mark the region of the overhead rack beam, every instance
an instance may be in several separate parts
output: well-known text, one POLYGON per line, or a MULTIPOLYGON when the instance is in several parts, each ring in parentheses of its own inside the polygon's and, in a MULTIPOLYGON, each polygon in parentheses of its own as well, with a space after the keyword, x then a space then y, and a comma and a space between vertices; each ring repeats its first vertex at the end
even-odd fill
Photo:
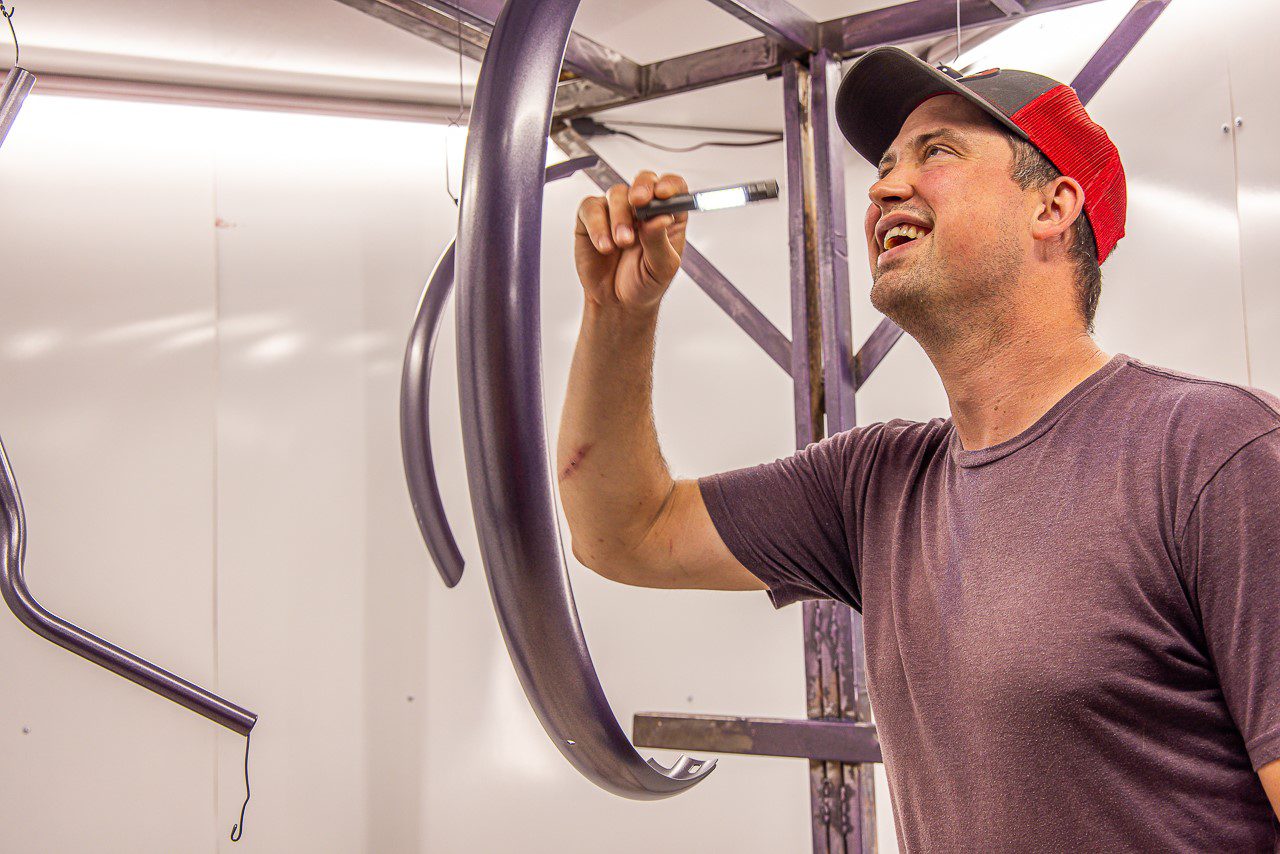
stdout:
MULTIPOLYGON (((499 0, 338 0, 342 3, 455 52, 461 51, 467 57, 477 61, 481 60, 503 3, 499 0)), ((613 49, 573 32, 566 48, 563 68, 573 76, 583 78, 615 94, 637 94, 641 89, 641 66, 613 49)))
POLYGON ((797 53, 808 53, 816 51, 819 46, 819 22, 785 0, 708 0, 714 5, 732 15, 776 42, 786 50, 797 53))
MULTIPOLYGON (((604 46, 574 33, 565 54, 565 70, 557 89, 554 116, 570 118, 760 75, 776 75, 807 37, 801 11, 790 15, 783 0, 710 0, 768 35, 641 65, 604 46)), ((946 36, 956 31, 956 0, 914 0, 906 3, 816 23, 817 46, 826 48, 836 59, 846 59, 882 45, 946 36)), ((454 51, 459 50, 459 30, 463 54, 478 61, 483 55, 501 0, 350 0, 337 1, 454 51)), ((959 0, 961 31, 997 25, 1012 16, 989 0, 959 0)), ((1027 16, 1090 3, 1097 0, 1000 0, 1016 15, 1027 16)))

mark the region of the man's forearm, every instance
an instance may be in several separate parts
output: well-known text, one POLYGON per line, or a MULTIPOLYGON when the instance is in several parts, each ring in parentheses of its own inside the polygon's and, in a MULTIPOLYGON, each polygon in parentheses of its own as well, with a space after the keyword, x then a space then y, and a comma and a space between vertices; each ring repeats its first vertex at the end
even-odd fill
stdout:
POLYGON ((670 493, 673 482, 659 448, 652 412, 652 375, 657 309, 627 310, 614 304, 603 306, 587 301, 573 358, 558 439, 557 468, 561 494, 577 557, 602 574, 625 571, 670 493))

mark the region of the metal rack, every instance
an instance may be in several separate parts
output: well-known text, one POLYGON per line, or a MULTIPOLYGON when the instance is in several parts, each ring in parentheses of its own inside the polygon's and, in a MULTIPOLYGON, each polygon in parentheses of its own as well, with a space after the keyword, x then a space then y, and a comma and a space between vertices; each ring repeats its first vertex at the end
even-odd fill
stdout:
MULTIPOLYGON (((492 38, 504 55, 483 67, 476 102, 495 97, 485 75, 503 74, 511 89, 527 88, 526 102, 546 106, 550 137, 602 190, 624 180, 567 123, 572 117, 762 74, 783 76, 792 319, 790 337, 777 328, 694 246, 686 245, 681 268, 792 378, 797 448, 856 425, 856 394, 903 333, 886 318, 855 352, 852 342, 842 137, 833 131, 832 100, 840 79, 840 62, 877 46, 945 36, 955 31, 957 11, 966 30, 1094 1, 1091 0, 918 0, 820 23, 784 0, 708 0, 762 33, 758 38, 643 65, 567 29, 577 0, 374 0, 338 1, 469 57, 484 60, 492 38), (551 103, 542 105, 538 83, 523 79, 531 60, 549 60, 560 36, 566 36, 551 103), (520 58, 518 25, 527 27, 537 41, 520 58), (564 22, 559 33, 533 12, 564 22)), ((809 760, 814 852, 872 852, 876 847, 873 763, 882 760, 866 689, 861 616, 841 603, 811 600, 803 605, 808 720, 651 713, 636 714, 632 735, 635 746, 802 758, 809 760)), ((523 558, 520 537, 494 528, 500 522, 524 527, 532 539, 541 523, 494 511, 493 493, 508 501, 518 493, 536 505, 547 497, 526 482, 538 478, 536 462, 519 453, 515 479, 478 439, 482 432, 503 427, 479 398, 497 381, 512 395, 525 394, 520 378, 540 394, 540 377, 508 351, 531 347, 537 365, 536 298, 532 323, 487 330, 475 321, 481 303, 501 314, 502 299, 462 295, 459 311, 460 373, 484 369, 486 376, 463 376, 464 423, 473 496, 495 607, 527 694, 562 753, 595 783, 629 797, 663 797, 698 782, 711 764, 677 764, 661 793, 600 779, 600 763, 632 764, 635 752, 605 735, 588 762, 574 739, 563 744, 565 728, 598 724, 611 713, 601 694, 590 692, 581 709, 552 708, 553 671, 563 662, 526 641, 532 627, 510 606, 511 560, 523 558)), ((477 218, 483 199, 468 207, 468 195, 498 173, 490 160, 511 157, 535 162, 542 154, 528 126, 519 131, 522 147, 501 147, 489 125, 513 115, 487 103, 474 115, 459 230, 460 276, 469 270, 477 282, 499 270, 516 284, 502 294, 511 302, 537 295, 537 262, 510 249, 496 266, 465 257, 468 240, 536 242, 540 205, 536 199, 495 227, 477 218)), ((438 567, 450 586, 461 576, 461 562, 439 504, 423 433, 406 444, 406 464, 421 526, 433 554, 454 555, 438 567)), ((1139 0, 1071 83, 1086 104, 1165 9, 1170 0, 1139 0)), ((433 274, 406 361, 406 400, 418 400, 411 422, 426 418, 421 399, 429 367, 431 331, 422 325, 425 311, 434 325, 453 275, 452 245, 433 274)), ((565 578, 557 588, 554 570, 544 569, 552 601, 569 606, 560 628, 570 637, 581 673, 595 680, 565 578)), ((546 453, 538 441, 503 435, 504 450, 546 453)), ((501 172, 524 190, 524 176, 518 168, 501 172)), ((541 403, 528 405, 541 427, 541 403)))

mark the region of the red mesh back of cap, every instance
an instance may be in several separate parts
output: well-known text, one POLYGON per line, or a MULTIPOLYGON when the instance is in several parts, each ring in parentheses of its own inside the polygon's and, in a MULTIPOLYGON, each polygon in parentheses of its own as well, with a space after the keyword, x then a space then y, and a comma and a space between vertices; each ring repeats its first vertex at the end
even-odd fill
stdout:
POLYGON ((1085 197, 1084 209, 1094 232, 1099 263, 1104 261, 1124 233, 1127 204, 1127 185, 1118 150, 1102 127, 1089 118, 1075 91, 1068 86, 1062 85, 1048 91, 1009 117, 1027 133, 1032 143, 1043 152, 1061 173, 1078 181, 1084 189, 1085 197))

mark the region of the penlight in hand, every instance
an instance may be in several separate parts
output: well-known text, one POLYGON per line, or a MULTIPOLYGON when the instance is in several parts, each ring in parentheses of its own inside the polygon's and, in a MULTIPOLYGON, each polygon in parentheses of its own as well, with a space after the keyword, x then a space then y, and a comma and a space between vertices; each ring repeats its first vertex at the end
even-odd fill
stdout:
POLYGON ((647 220, 663 214, 690 211, 708 211, 742 206, 752 202, 778 198, 779 186, 775 179, 704 190, 693 193, 680 194, 667 199, 654 199, 646 205, 635 209, 636 219, 647 220))

